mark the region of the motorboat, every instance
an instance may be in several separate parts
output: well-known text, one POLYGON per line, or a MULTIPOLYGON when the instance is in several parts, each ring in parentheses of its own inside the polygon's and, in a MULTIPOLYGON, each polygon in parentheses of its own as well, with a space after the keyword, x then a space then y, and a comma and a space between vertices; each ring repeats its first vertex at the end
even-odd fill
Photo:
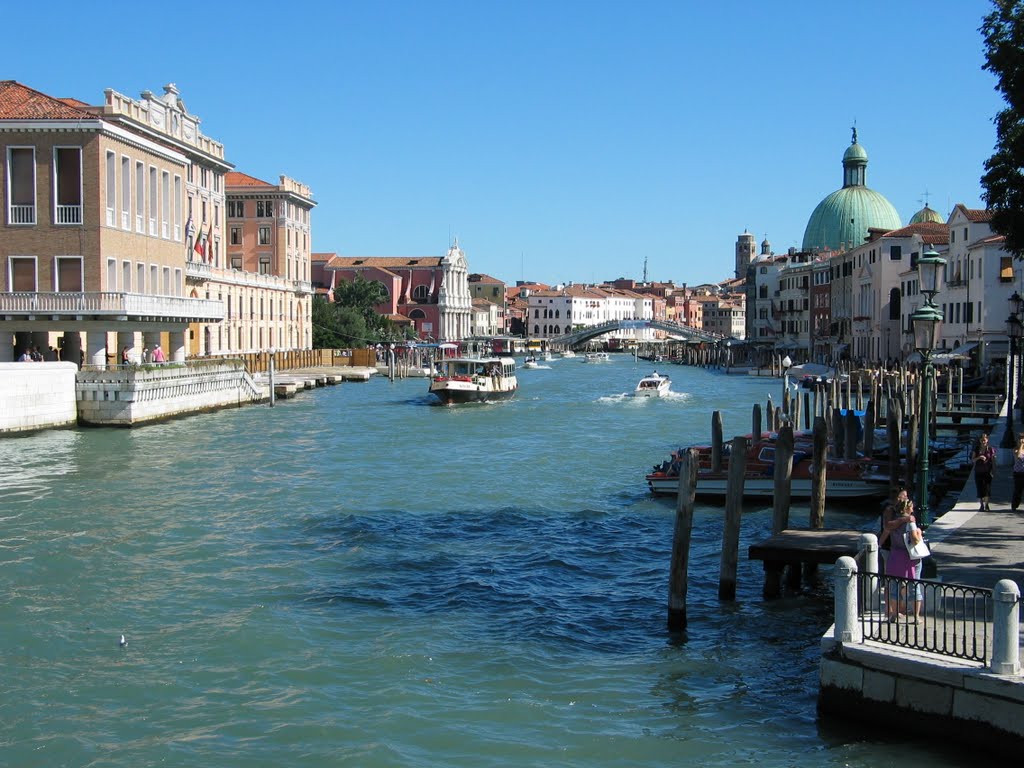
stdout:
MULTIPOLYGON (((890 488, 887 464, 863 458, 849 459, 827 458, 826 463, 826 499, 845 499, 883 498, 890 488)), ((758 439, 750 440, 746 456, 743 493, 749 497, 771 497, 775 494, 774 469, 776 434, 765 432, 758 439)), ((705 497, 725 497, 728 485, 730 443, 723 446, 722 468, 716 472, 712 467, 711 446, 697 446, 698 464, 696 494, 705 497)), ((792 499, 810 499, 813 481, 812 462, 812 445, 808 442, 798 439, 794 444, 790 492, 792 499)), ((681 458, 685 449, 680 449, 646 475, 649 490, 655 495, 675 495, 678 491, 681 458)))
POLYGON ((511 357, 489 357, 487 358, 448 358, 438 363, 438 374, 431 378, 428 392, 436 397, 445 405, 502 400, 513 397, 518 387, 515 362, 511 357))
POLYGON ((655 371, 653 373, 642 378, 638 383, 633 393, 633 397, 661 397, 669 393, 671 382, 670 378, 655 371))
POLYGON ((522 367, 525 369, 536 369, 540 367, 540 365, 536 357, 532 355, 526 357, 523 363, 522 367))
POLYGON ((583 361, 588 362, 607 362, 611 359, 607 352, 587 352, 583 361))
POLYGON ((545 351, 540 354, 540 360, 547 362, 553 361, 553 353, 549 351, 545 351))
POLYGON ((573 350, 569 349, 565 349, 561 354, 562 358, 575 358, 576 354, 573 350))

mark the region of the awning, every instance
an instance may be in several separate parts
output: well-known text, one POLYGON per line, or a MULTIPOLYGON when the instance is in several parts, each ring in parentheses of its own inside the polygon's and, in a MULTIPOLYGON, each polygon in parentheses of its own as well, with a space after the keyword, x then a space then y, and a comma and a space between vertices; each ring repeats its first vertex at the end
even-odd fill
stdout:
POLYGON ((967 360, 971 351, 977 347, 977 342, 971 342, 949 351, 944 351, 934 354, 931 359, 933 363, 941 365, 949 364, 950 362, 967 360))

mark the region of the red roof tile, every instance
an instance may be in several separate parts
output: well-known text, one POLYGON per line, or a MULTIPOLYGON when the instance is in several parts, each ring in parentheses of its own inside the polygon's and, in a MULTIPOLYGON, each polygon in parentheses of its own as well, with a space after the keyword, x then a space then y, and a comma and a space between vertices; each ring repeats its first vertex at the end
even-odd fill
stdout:
POLYGON ((225 174, 225 186, 245 186, 252 187, 259 186, 272 187, 277 186, 237 171, 230 171, 225 174))
MULTIPOLYGON (((54 98, 12 80, 0 81, 0 119, 57 120, 71 120, 96 119, 96 115, 78 106, 71 104, 71 99, 65 100, 54 98)), ((84 103, 75 101, 77 105, 84 103)))
POLYGON ((985 209, 970 209, 962 204, 957 204, 955 207, 961 210, 969 221, 973 223, 982 223, 989 222, 992 217, 992 211, 985 209))
POLYGON ((931 244, 947 244, 949 240, 949 229, 948 225, 944 223, 928 222, 915 223, 905 227, 887 232, 884 237, 908 237, 916 234, 921 236, 921 238, 931 244))
POLYGON ((396 270, 404 268, 435 268, 441 265, 443 257, 346 257, 334 256, 326 264, 325 269, 350 269, 356 267, 369 267, 396 270))

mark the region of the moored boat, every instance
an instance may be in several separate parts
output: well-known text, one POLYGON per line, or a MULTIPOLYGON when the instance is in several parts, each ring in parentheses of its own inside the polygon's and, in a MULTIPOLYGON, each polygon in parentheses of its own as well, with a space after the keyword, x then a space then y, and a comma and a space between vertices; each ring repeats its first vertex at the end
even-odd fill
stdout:
POLYGON ((638 383, 633 393, 633 397, 661 397, 669 393, 671 382, 670 378, 655 371, 653 373, 642 378, 638 383))
POLYGON ((432 377, 428 391, 446 405, 473 402, 481 402, 501 400, 513 397, 518 387, 514 359, 506 357, 493 357, 489 358, 452 358, 441 361, 439 365, 439 375, 432 377))
MULTIPOLYGON (((884 467, 875 462, 860 458, 848 460, 831 458, 826 460, 826 499, 843 499, 882 498, 888 493, 888 475, 884 467)), ((774 477, 775 433, 764 433, 759 439, 751 441, 747 452, 744 479, 744 497, 772 497, 775 492, 774 477)), ((710 446, 698 446, 698 465, 696 494, 705 497, 725 497, 728 485, 728 443, 723 448, 722 470, 718 471, 712 469, 710 446)), ((798 443, 794 446, 790 493, 792 499, 810 499, 813 480, 810 444, 798 443)), ((683 448, 646 475, 649 490, 656 495, 673 495, 678 492, 680 464, 683 448)))

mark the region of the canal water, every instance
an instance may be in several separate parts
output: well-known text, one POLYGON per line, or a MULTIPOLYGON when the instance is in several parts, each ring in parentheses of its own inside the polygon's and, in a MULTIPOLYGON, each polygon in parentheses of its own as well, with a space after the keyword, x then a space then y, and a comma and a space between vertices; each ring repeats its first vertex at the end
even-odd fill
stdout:
MULTIPOLYGON (((770 508, 749 505, 743 516, 738 599, 728 604, 717 601, 721 507, 699 506, 695 515, 687 633, 673 636, 666 631, 667 583, 675 503, 649 496, 642 476, 674 447, 708 440, 712 409, 722 409, 727 435, 750 431, 750 404, 781 395, 779 381, 666 365, 675 395, 643 401, 627 395, 652 365, 615 355, 609 364, 557 359, 541 370, 521 370, 519 396, 505 403, 447 408, 430 405, 425 379, 354 383, 312 391, 276 405, 229 410, 132 430, 74 430, 0 440, 0 694, 0 766, 268 765, 439 766, 889 765, 961 765, 966 759, 944 744, 903 739, 898 722, 867 729, 816 720, 818 638, 832 620, 827 578, 803 595, 769 603, 761 601, 761 565, 745 560, 746 547, 770 531, 770 508)), ((873 528, 877 508, 829 510, 829 524, 873 528)))

